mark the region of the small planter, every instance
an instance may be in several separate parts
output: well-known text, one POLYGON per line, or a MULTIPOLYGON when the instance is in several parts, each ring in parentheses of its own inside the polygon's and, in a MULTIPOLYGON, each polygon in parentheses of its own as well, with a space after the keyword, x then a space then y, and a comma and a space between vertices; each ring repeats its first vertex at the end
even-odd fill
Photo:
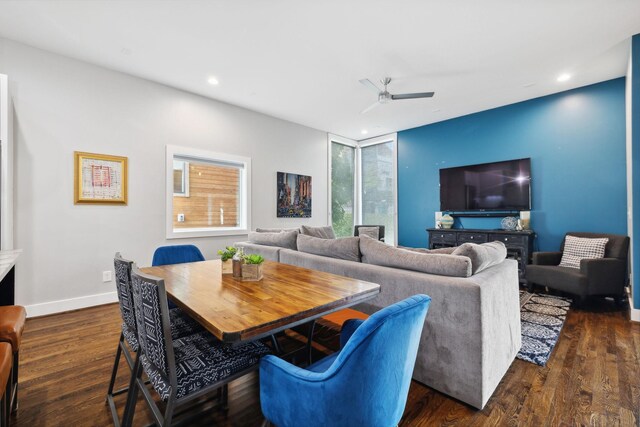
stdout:
POLYGON ((225 261, 222 261, 222 274, 233 274, 233 270, 232 261, 233 260, 229 259, 225 261))
POLYGON ((263 277, 263 264, 248 264, 246 263, 242 265, 242 281, 260 281, 263 277))

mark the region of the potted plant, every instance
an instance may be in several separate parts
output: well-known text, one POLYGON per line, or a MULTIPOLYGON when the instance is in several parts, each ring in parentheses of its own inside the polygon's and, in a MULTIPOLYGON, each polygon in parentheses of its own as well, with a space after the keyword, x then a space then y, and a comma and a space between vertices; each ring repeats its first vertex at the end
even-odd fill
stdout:
POLYGON ((249 254, 244 257, 244 264, 242 264, 242 280, 249 281, 257 281, 263 279, 263 263, 265 259, 261 255, 253 254, 249 254))
POLYGON ((233 256, 237 253, 237 248, 231 246, 227 246, 226 248, 217 252, 221 256, 222 266, 222 274, 233 274, 232 260, 233 256))

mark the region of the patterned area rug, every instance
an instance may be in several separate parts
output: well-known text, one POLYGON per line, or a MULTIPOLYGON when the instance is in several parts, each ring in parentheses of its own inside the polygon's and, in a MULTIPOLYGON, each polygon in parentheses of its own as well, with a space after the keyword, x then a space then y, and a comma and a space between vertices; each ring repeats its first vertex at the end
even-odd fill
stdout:
POLYGON ((545 366, 550 357, 552 351, 557 342, 568 311, 571 303, 571 299, 560 297, 526 292, 520 290, 522 347, 516 357, 541 366, 545 366))

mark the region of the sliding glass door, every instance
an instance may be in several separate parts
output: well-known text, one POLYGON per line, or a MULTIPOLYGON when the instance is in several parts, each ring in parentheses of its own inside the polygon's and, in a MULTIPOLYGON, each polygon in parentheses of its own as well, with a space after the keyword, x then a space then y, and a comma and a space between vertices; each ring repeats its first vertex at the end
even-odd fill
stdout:
POLYGON ((346 237, 352 235, 356 211, 356 147, 348 141, 340 139, 340 141, 330 140, 331 166, 331 219, 333 227, 337 237, 346 237))
POLYGON ((396 238, 395 233, 396 209, 396 184, 395 161, 395 140, 389 140, 361 146, 361 216, 362 224, 371 225, 385 225, 385 241, 390 244, 394 244, 396 238))

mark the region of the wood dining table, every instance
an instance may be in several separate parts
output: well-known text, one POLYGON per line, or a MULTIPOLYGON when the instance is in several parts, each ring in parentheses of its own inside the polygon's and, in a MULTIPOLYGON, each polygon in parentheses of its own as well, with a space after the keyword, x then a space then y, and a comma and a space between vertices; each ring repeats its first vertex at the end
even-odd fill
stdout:
POLYGON ((258 281, 244 281, 222 273, 221 260, 206 261, 141 268, 143 273, 164 279, 165 287, 169 298, 184 311, 196 320, 221 341, 232 344, 259 339, 316 319, 332 312, 346 308, 376 297, 380 291, 380 285, 364 281, 272 261, 265 261, 263 267, 263 278, 258 281))

